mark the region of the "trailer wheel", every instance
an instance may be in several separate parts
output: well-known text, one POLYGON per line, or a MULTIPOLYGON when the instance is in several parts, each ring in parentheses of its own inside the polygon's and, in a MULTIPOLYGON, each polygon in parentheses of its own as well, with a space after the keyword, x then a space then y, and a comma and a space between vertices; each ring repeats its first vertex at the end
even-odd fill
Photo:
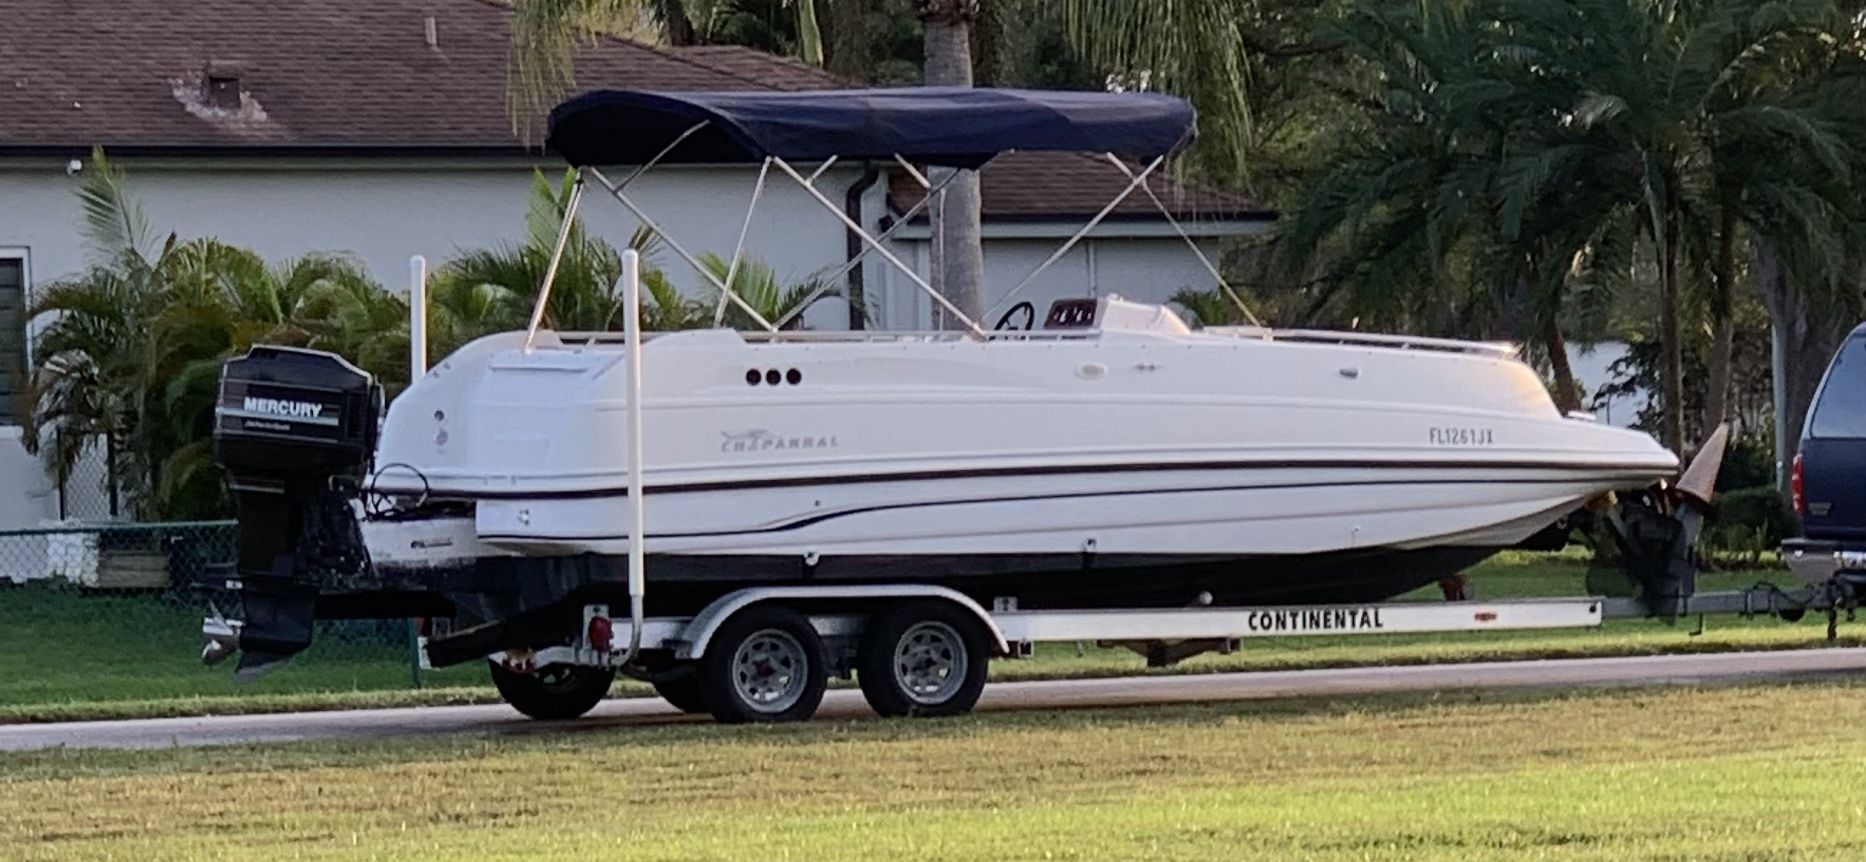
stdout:
POLYGON ((697 687, 708 710, 721 723, 807 721, 819 707, 827 686, 827 655, 820 636, 805 616, 782 606, 757 604, 734 614, 715 634, 698 666, 697 687))
POLYGON ((698 674, 691 670, 679 672, 651 683, 656 694, 672 706, 684 713, 694 714, 705 713, 709 711, 701 691, 698 674))
POLYGON ((946 716, 967 713, 976 705, 985 684, 990 648, 986 632, 971 612, 945 601, 919 601, 901 605, 878 614, 869 625, 857 658, 857 679, 868 703, 880 716, 946 716))
POLYGON ((615 675, 614 669, 585 667, 569 665, 552 665, 531 673, 514 672, 493 661, 490 665, 493 683, 505 702, 528 717, 544 720, 565 720, 577 718, 588 712, 606 696, 615 675))

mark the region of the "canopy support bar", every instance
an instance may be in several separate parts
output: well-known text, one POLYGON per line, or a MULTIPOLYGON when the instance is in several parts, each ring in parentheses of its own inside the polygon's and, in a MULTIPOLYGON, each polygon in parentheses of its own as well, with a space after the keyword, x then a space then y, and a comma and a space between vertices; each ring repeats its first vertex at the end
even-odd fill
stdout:
POLYGON ((773 162, 846 227, 856 232, 864 242, 877 252, 938 304, 960 321, 975 335, 981 338, 988 337, 980 325, 962 312, 921 277, 850 218, 833 202, 782 158, 772 157, 773 162))
MULTIPOLYGON (((753 320, 767 331, 775 331, 775 327, 763 316, 740 297, 724 282, 704 267, 699 260, 661 227, 625 194, 621 186, 609 179, 600 169, 592 167, 587 169, 611 194, 620 203, 647 227, 658 235, 705 280, 721 291, 753 320)), ((781 160, 773 160, 782 166, 781 160)))
MULTIPOLYGON (((1195 256, 1214 279, 1217 285, 1245 316, 1252 325, 1263 328, 1262 323, 1222 275, 1219 270, 1201 249, 1150 186, 1144 184, 1141 188, 1157 210, 1184 241, 1195 256)), ((1131 178, 1134 172, 1118 158, 1108 154, 1108 159, 1120 171, 1131 178)))
POLYGON ((1137 175, 1129 174, 1131 180, 1123 191, 1100 210, 1094 217, 1025 277, 987 311, 987 316, 1014 298, 1022 289, 1066 254, 1138 188, 1144 186, 1147 177, 1165 162, 1165 156, 1158 156, 1137 175))
MULTIPOLYGON (((822 276, 822 284, 775 323, 780 329, 808 308, 814 301, 833 288, 842 277, 862 263, 876 246, 865 246, 861 251, 847 261, 822 276)), ((929 205, 934 199, 930 193, 923 195, 921 200, 898 217, 890 227, 875 237, 877 243, 885 243, 929 205)), ((939 189, 960 175, 955 172, 950 173, 939 189)))
POLYGON ((570 192, 552 254, 549 260, 528 326, 523 349, 526 353, 532 352, 537 332, 545 315, 554 281, 569 238, 574 228, 578 210, 585 187, 584 170, 579 168, 576 172, 574 183, 570 192))
MULTIPOLYGON (((729 286, 736 284, 736 275, 741 264, 750 226, 764 190, 770 164, 770 157, 762 161, 733 255, 725 277, 725 284, 729 286)), ((713 321, 714 328, 722 326, 728 302, 727 293, 722 293, 716 306, 713 321)), ((781 321, 773 326, 782 327, 781 321)))
POLYGON ((665 146, 646 162, 639 166, 621 181, 618 187, 625 188, 656 165, 676 147, 688 138, 710 124, 710 120, 702 120, 684 131, 665 146))
POLYGON ((820 165, 816 170, 812 172, 808 179, 812 184, 834 165, 839 160, 840 156, 831 156, 820 165))
POLYGON ((897 154, 894 157, 894 161, 901 166, 908 175, 918 183, 923 190, 931 188, 931 184, 928 177, 903 157, 897 154))

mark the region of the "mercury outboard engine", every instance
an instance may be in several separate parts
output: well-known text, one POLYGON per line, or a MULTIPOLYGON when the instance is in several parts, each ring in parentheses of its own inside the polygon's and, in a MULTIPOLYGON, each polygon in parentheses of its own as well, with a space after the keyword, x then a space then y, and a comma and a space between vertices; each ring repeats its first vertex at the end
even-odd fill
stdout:
POLYGON ((320 594, 368 573, 369 564, 358 526, 359 489, 374 453, 385 398, 374 377, 334 354, 297 348, 254 346, 246 356, 224 362, 214 430, 215 455, 235 496, 240 525, 236 575, 220 585, 238 598, 240 623, 228 623, 216 613, 206 626, 208 641, 203 657, 211 663, 240 649, 239 678, 252 678, 309 646, 320 594))

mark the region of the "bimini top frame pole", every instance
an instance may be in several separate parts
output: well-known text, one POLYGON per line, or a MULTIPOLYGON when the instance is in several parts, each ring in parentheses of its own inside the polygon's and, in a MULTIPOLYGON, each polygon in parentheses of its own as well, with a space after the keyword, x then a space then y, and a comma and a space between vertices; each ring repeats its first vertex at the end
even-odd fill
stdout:
POLYGON ((922 187, 925 192, 921 199, 894 220, 888 228, 874 237, 875 243, 865 245, 859 252, 837 267, 821 275, 821 284, 775 323, 780 330, 801 314, 817 299, 833 288, 840 279, 864 261, 877 248, 890 241, 895 234, 931 205, 935 194, 942 191, 961 175, 958 171, 951 172, 936 186, 931 186, 923 175, 903 161, 903 166, 922 187))
POLYGON ((528 325, 523 349, 528 353, 533 349, 537 333, 547 310, 553 284, 570 236, 574 229, 580 203, 585 186, 583 169, 578 169, 565 209, 551 256, 548 263, 528 325))
POLYGON ((987 316, 1015 298, 1020 291, 1065 255, 1134 192, 1136 188, 1144 185, 1147 178, 1164 162, 1165 156, 1157 157, 1137 175, 1129 173, 1130 182, 1118 195, 1107 203, 1096 215, 1020 281, 988 310, 987 316))
MULTIPOLYGON (((1159 213, 1186 244, 1195 257, 1204 267, 1218 286, 1253 326, 1264 328, 1263 324, 1223 276, 1218 268, 1197 244, 1149 184, 1141 183, 1140 188, 1159 213)), ((1132 179, 1135 173, 1116 156, 1104 154, 1117 170, 1132 179)))
POLYGON ((979 323, 963 313, 922 277, 898 258, 867 231, 851 219, 833 202, 814 186, 812 182, 796 171, 784 159, 774 158, 773 163, 794 180, 814 199, 846 227, 856 232, 865 243, 956 319, 964 323, 969 331, 981 337, 987 336, 979 323))

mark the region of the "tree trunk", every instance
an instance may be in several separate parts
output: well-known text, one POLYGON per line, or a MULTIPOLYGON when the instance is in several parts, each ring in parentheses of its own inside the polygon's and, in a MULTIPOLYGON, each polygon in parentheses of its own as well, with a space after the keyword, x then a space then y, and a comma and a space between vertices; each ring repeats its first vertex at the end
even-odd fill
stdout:
POLYGON ((1755 281, 1773 324, 1775 361, 1780 370, 1777 397, 1778 410, 1776 443, 1778 484, 1786 488, 1785 470, 1798 451, 1801 431, 1822 375, 1853 321, 1853 308, 1819 309, 1788 276, 1777 253, 1766 239, 1751 235, 1751 253, 1755 281))
POLYGON ((827 4, 824 17, 825 69, 831 73, 850 80, 872 83, 876 65, 877 46, 866 3, 842 1, 827 4))
POLYGON ((1678 252, 1679 218, 1677 192, 1668 186, 1663 230, 1665 234, 1661 284, 1661 349, 1663 354, 1661 388, 1664 405, 1663 420, 1663 443, 1674 452, 1682 455, 1684 451, 1683 419, 1685 407, 1683 402, 1682 341, 1679 317, 1678 252))
POLYGON ((1013 48, 1009 32, 1010 23, 1007 19, 1007 2, 978 2, 978 12, 970 32, 974 77, 977 85, 986 87, 1014 86, 1013 48))
POLYGON ((654 0, 653 12, 660 19, 668 44, 677 47, 697 44, 697 34, 685 9, 683 0, 654 0))
POLYGON ((1554 378, 1554 400, 1557 407, 1564 413, 1581 409, 1581 394, 1567 352, 1565 338, 1555 314, 1550 314, 1543 326, 1543 340, 1548 353, 1554 378))
POLYGON ((1717 259, 1715 265, 1715 290, 1710 309, 1713 327, 1713 339, 1708 364, 1707 391, 1701 428, 1707 434, 1728 418, 1729 389, 1732 376, 1732 359, 1734 340, 1734 316, 1736 267, 1735 250, 1737 219, 1735 201, 1726 196, 1720 209, 1717 259))
MULTIPOLYGON (((982 239, 980 186, 977 172, 964 170, 932 205, 935 241, 932 251, 934 284, 946 299, 975 322, 984 316, 982 239)), ((976 14, 977 0, 923 0, 915 4, 924 26, 924 82, 930 86, 973 86, 973 71, 970 46, 970 25, 976 14)), ((935 309, 942 328, 962 328, 962 324, 935 309)), ((945 179, 951 169, 936 169, 929 177, 936 186, 945 179)))

